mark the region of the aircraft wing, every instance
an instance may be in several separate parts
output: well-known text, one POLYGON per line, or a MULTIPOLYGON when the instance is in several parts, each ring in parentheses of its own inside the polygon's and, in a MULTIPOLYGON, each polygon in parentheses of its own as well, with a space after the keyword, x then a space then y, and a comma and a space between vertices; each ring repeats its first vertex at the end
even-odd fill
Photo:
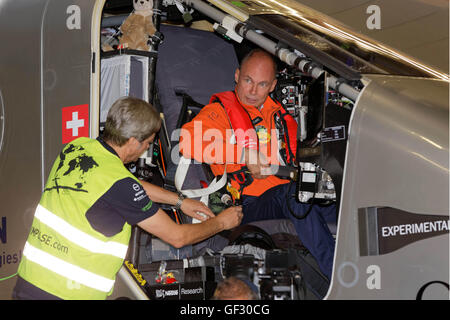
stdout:
MULTIPOLYGON (((449 2, 445 0, 381 0, 376 2, 376 7, 372 7, 372 2, 365 0, 274 0, 242 1, 224 0, 219 4, 213 0, 208 1, 242 20, 256 27, 260 26, 265 32, 272 31, 272 36, 285 41, 296 38, 333 57, 360 73, 377 73, 399 75, 432 77, 449 80, 449 2), (223 2, 229 3, 230 8, 224 8, 223 2), (281 33, 285 33, 286 37, 282 38, 281 33)), ((332 62, 331 66, 337 66, 338 62, 332 62)))

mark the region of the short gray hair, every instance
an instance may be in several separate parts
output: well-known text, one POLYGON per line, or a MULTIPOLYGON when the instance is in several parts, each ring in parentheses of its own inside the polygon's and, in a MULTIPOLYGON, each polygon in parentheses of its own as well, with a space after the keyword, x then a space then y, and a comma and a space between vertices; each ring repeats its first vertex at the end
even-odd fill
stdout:
POLYGON ((122 97, 113 103, 108 113, 102 138, 118 146, 123 146, 132 136, 140 142, 144 141, 154 133, 159 131, 161 124, 161 118, 157 110, 149 103, 143 100, 131 97, 122 97))

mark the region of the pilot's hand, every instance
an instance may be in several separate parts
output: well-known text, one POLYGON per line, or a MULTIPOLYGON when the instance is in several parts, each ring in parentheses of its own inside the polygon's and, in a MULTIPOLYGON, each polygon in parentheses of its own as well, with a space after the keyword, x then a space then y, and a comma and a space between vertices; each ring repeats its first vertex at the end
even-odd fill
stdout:
POLYGON ((231 207, 226 209, 221 212, 217 215, 217 219, 220 219, 222 222, 225 230, 228 230, 238 226, 241 222, 243 217, 242 208, 241 206, 233 206, 231 207))
POLYGON ((245 163, 253 178, 258 179, 263 179, 270 175, 271 175, 271 171, 270 166, 265 156, 256 150, 250 149, 245 149, 245 163))
POLYGON ((181 210, 187 215, 191 217, 201 221, 205 221, 216 216, 214 214, 203 202, 193 199, 185 198, 182 203, 181 206, 181 210))

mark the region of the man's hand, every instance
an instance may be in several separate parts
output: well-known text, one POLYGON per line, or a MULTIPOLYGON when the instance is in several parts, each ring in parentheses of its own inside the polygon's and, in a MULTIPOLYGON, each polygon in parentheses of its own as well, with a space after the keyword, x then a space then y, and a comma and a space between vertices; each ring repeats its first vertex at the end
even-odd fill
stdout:
POLYGON ((258 151, 253 149, 245 149, 245 163, 253 178, 258 179, 263 179, 272 174, 271 173, 270 166, 265 156, 258 151))
POLYGON ((224 229, 227 230, 231 229, 238 226, 241 222, 243 217, 242 208, 241 206, 233 206, 231 207, 226 209, 221 212, 217 215, 217 219, 220 219, 223 224, 224 229))
POLYGON ((184 199, 181 205, 181 210, 187 215, 191 217, 201 221, 205 221, 211 218, 215 217, 214 213, 203 203, 200 201, 192 199, 188 198, 184 199))

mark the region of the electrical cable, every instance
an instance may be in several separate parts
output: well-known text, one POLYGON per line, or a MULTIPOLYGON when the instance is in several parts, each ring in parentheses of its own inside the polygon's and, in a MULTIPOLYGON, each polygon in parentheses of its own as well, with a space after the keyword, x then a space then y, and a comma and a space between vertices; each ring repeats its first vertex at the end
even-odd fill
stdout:
MULTIPOLYGON (((295 198, 296 194, 290 194, 290 192, 291 186, 290 185, 288 191, 286 195, 286 200, 288 209, 293 216, 297 219, 299 220, 303 219, 307 217, 311 211, 314 204, 315 197, 316 193, 316 191, 314 191, 311 202, 308 209, 305 214, 299 215, 293 211, 290 205, 290 197, 288 196, 293 196, 291 197, 295 198)), ((318 179, 316 179, 314 190, 316 190, 318 185, 318 179)), ((301 176, 299 173, 299 178, 300 180, 301 176)))
POLYGON ((2 278, 0 278, 0 282, 3 281, 7 280, 11 278, 12 278, 18 274, 17 271, 15 274, 2 278))
POLYGON ((159 139, 160 143, 159 144, 160 150, 161 162, 163 169, 164 177, 168 176, 167 175, 164 162, 164 157, 162 147, 161 139, 159 139))

